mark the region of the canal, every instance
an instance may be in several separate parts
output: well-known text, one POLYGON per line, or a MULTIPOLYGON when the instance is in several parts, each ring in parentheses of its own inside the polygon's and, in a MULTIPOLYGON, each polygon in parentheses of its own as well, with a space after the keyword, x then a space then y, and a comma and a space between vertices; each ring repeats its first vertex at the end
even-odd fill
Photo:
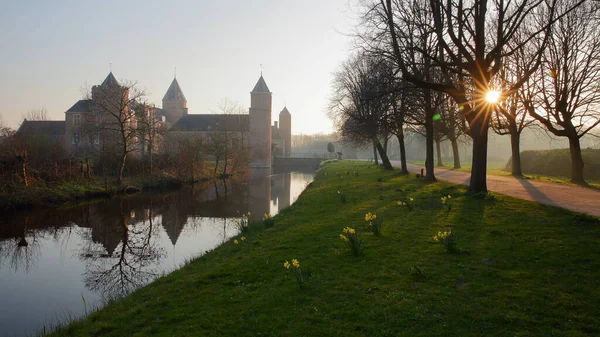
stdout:
POLYGON ((253 220, 260 220, 265 213, 276 214, 293 203, 314 177, 313 171, 295 171, 272 174, 268 172, 255 170, 247 177, 184 187, 167 193, 147 192, 100 201, 66 209, 29 210, 12 214, 0 214, 0 336, 35 335, 41 329, 74 319, 112 299, 119 298, 165 274, 178 268, 187 261, 217 247, 238 233, 232 218, 236 218, 249 211, 253 220))

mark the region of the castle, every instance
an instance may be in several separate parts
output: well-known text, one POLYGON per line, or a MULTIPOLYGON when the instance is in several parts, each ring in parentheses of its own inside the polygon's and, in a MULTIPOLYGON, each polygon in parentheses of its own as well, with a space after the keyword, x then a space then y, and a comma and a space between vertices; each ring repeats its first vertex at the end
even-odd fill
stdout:
MULTIPOLYGON (((216 133, 224 133, 232 136, 228 140, 229 144, 234 150, 240 146, 247 147, 250 165, 254 167, 271 167, 272 156, 289 157, 291 153, 291 114, 285 106, 279 115, 279 124, 276 120, 271 126, 272 95, 261 73, 261 75, 250 94, 250 106, 248 114, 189 114, 185 96, 176 78, 171 83, 162 100, 162 108, 153 107, 153 118, 167 128, 165 140, 198 136, 204 137, 216 133)), ((50 140, 64 144, 65 150, 72 156, 76 157, 102 147, 116 137, 112 134, 103 134, 99 132, 85 132, 88 126, 99 123, 106 115, 117 114, 134 117, 120 117, 114 121, 136 123, 133 104, 135 99, 130 97, 129 89, 121 86, 111 71, 101 84, 92 87, 91 98, 79 100, 65 112, 65 121, 32 121, 24 120, 16 134, 24 138, 36 135, 46 136, 50 140)))

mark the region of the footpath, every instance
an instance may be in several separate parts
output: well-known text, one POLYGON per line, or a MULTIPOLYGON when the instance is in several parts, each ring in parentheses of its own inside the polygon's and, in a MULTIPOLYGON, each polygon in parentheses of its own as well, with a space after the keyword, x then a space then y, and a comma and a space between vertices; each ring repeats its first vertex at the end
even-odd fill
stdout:
MULTIPOLYGON (((489 191, 507 195, 521 199, 534 201, 542 204, 559 207, 578 212, 585 213, 596 216, 600 216, 600 191, 584 187, 564 185, 554 183, 537 181, 506 176, 487 175, 487 187, 489 191)), ((470 173, 460 171, 435 168, 435 175, 438 180, 442 180, 458 184, 469 185, 470 173)), ((423 166, 408 164, 408 170, 412 173, 420 173, 423 166)), ((400 161, 392 161, 392 165, 396 167, 400 167, 400 161)))

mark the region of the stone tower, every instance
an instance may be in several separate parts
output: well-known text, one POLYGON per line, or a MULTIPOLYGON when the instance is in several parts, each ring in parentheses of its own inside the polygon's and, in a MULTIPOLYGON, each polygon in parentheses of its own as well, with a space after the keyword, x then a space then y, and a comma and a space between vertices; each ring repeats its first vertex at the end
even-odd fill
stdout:
POLYGON ((291 115, 286 106, 284 109, 280 112, 279 117, 279 125, 280 133, 284 141, 283 157, 291 157, 291 115))
POLYGON ((249 142, 250 164, 253 167, 271 167, 271 128, 272 94, 269 90, 261 73, 261 75, 259 79, 251 93, 251 102, 249 112, 250 127, 249 142))
POLYGON ((165 110, 166 121, 173 125, 183 116, 188 114, 187 101, 180 87, 175 77, 163 98, 162 103, 162 109, 165 110))

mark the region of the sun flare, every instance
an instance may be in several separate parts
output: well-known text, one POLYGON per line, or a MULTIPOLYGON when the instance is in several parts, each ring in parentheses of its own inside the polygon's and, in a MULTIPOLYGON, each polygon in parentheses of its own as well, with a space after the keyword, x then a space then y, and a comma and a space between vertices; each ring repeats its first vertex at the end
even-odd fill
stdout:
POLYGON ((486 101, 490 103, 497 103, 499 100, 500 96, 500 92, 496 90, 491 90, 487 92, 485 96, 486 101))

